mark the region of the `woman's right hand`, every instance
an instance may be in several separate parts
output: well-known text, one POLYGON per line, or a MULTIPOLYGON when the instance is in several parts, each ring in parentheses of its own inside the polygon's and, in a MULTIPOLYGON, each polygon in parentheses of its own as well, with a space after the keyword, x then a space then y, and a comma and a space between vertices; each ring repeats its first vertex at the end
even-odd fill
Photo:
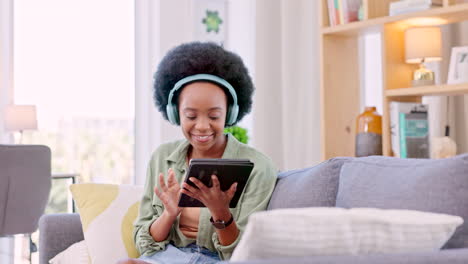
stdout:
POLYGON ((165 182, 163 173, 159 173, 159 183, 161 190, 159 190, 157 186, 154 189, 154 191, 157 196, 162 202, 165 208, 166 213, 167 213, 172 217, 177 217, 180 213, 182 208, 178 207, 178 202, 181 191, 181 188, 177 180, 174 172, 171 167, 168 171, 168 175, 167 184, 165 182))

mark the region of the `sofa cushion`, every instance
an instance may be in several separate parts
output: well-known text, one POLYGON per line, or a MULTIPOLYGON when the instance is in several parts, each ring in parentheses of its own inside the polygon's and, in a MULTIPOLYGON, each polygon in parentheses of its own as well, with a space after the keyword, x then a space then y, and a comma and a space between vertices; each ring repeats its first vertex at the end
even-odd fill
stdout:
POLYGON ((461 216, 466 222, 458 228, 453 236, 444 247, 453 248, 468 247, 468 153, 447 159, 434 160, 424 159, 403 159, 388 157, 381 157, 375 156, 355 159, 343 165, 340 177, 336 206, 345 208, 360 207, 371 207, 387 209, 407 209, 455 215, 461 216))
POLYGON ((50 260, 49 263, 52 264, 89 264, 91 263, 89 254, 88 253, 86 245, 84 240, 81 241, 73 244, 50 260))
POLYGON ((85 241, 92 263, 115 263, 120 259, 129 257, 136 258, 139 254, 135 247, 132 233, 133 229, 133 223, 137 216, 139 205, 143 191, 143 187, 130 185, 100 184, 87 183, 85 184, 72 184, 70 188, 80 214, 85 241))
POLYGON ((315 207, 308 208, 282 209, 255 213, 250 216, 249 222, 241 239, 232 256, 230 261, 239 261, 257 259, 273 259, 277 257, 294 256, 354 255, 380 253, 398 253, 420 251, 438 251, 463 221, 460 217, 440 214, 406 210, 387 210, 367 208, 359 208, 347 209, 332 207, 315 207))
POLYGON ((338 188, 338 184, 341 167, 344 163, 351 160, 352 158, 342 157, 331 159, 313 167, 302 169, 283 172, 278 175, 277 183, 269 204, 268 209, 312 207, 324 207, 335 206, 336 196, 338 188))

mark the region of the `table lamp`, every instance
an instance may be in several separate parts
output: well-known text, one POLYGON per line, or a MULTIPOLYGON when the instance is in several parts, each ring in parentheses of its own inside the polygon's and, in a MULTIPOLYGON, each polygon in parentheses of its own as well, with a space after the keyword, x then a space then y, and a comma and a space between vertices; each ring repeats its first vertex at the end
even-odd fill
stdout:
POLYGON ((432 26, 430 27, 418 27, 408 28, 405 32, 405 53, 406 63, 419 63, 421 67, 413 73, 413 78, 412 82, 413 86, 430 85, 434 85, 434 72, 426 68, 425 67, 424 62, 441 61, 441 31, 439 27, 432 26))
POLYGON ((21 136, 20 137, 20 144, 23 136, 23 130, 37 130, 37 123, 36 106, 32 105, 11 105, 7 107, 5 113, 5 129, 12 132, 19 131, 21 136))

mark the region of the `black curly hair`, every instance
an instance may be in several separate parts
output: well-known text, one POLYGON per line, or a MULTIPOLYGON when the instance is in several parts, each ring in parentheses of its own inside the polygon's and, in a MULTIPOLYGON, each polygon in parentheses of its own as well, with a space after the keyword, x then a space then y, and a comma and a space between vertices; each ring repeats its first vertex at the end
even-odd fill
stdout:
MULTIPOLYGON (((254 87, 250 76, 241 58, 236 54, 226 50, 218 44, 210 42, 190 42, 178 46, 169 51, 164 57, 160 63, 154 77, 153 93, 156 107, 163 115, 166 120, 168 120, 166 109, 168 102, 168 96, 171 90, 178 81, 188 76, 199 74, 211 74, 222 78, 232 85, 237 94, 239 109, 238 117, 234 125, 242 119, 251 109, 254 87)), ((228 100, 232 101, 231 95, 223 89, 227 96, 228 100)), ((177 97, 182 88, 174 96, 174 102, 177 102, 177 97)))

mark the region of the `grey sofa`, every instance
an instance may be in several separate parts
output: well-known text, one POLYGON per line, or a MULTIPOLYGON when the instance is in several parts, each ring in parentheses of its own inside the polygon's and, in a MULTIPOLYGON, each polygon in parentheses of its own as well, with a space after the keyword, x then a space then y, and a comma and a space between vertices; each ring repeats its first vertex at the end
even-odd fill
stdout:
MULTIPOLYGON (((449 214, 461 216, 466 222, 458 228, 453 236, 440 251, 420 252, 411 252, 403 254, 381 254, 350 256, 308 256, 293 258, 279 258, 264 260, 252 260, 244 263, 382 263, 468 263, 468 153, 448 159, 435 160, 421 159, 401 159, 377 156, 361 158, 335 158, 310 168, 288 171, 280 173, 276 187, 269 204, 268 210, 283 208, 338 206, 343 208, 362 207, 373 207, 387 209, 407 209, 449 214)), ((40 264, 45 264, 52 257, 74 243, 83 239, 79 217, 77 214, 44 215, 40 221, 40 264)))

